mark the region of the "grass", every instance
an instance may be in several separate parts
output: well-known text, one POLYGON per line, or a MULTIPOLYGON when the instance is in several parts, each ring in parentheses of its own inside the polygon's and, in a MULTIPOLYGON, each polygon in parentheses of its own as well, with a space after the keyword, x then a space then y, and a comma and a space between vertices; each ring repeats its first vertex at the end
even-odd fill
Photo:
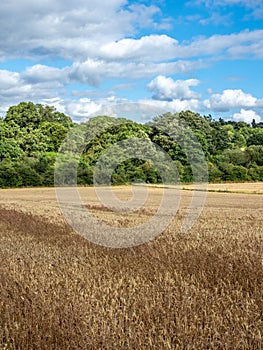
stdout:
MULTIPOLYGON (((62 349, 121 349, 245 349, 263 349, 262 332, 263 327, 262 314, 263 309, 262 292, 262 211, 261 196, 209 193, 206 207, 198 222, 186 236, 178 233, 186 208, 185 198, 173 223, 163 234, 153 241, 143 245, 126 249, 112 249, 94 245, 75 233, 61 220, 48 220, 46 215, 28 211, 19 211, 13 207, 0 206, 0 349, 62 349)), ((108 222, 114 222, 114 214, 106 212, 94 204, 88 207, 108 222)), ((153 193, 158 197, 157 189, 152 189, 153 193)), ((124 195, 124 189, 120 189, 120 195, 124 195)), ((34 192, 30 190, 31 200, 34 192)), ((136 215, 130 221, 136 221, 136 215)))

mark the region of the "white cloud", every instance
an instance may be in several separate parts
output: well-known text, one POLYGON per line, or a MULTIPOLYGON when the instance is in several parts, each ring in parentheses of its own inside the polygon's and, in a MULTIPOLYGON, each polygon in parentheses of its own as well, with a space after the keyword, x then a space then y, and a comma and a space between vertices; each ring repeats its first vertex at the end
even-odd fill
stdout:
POLYGON ((143 99, 136 101, 131 101, 126 99, 122 99, 112 95, 110 98, 103 98, 95 100, 92 100, 88 98, 82 98, 75 100, 62 100, 57 99, 52 101, 46 99, 39 102, 41 103, 54 105, 58 110, 71 116, 74 121, 81 122, 97 115, 107 115, 115 117, 122 117, 139 121, 149 120, 155 116, 169 111, 175 113, 184 110, 189 110, 198 111, 200 108, 200 104, 198 100, 186 100, 160 101, 149 99, 143 99))
POLYGON ((233 89, 226 89, 228 90, 224 90, 222 94, 216 93, 218 94, 212 94, 210 98, 204 101, 204 103, 203 103, 206 108, 211 109, 215 111, 222 111, 220 112, 228 111, 231 109, 245 107, 243 108, 253 107, 257 107, 261 104, 260 103, 261 100, 259 100, 250 94, 249 93, 245 93, 240 89, 231 90, 233 89))
MULTIPOLYGON (((150 69, 152 74, 158 72, 158 65, 150 64, 147 65, 130 63, 128 69, 124 69, 120 63, 114 63, 110 62, 106 65, 99 62, 93 62, 87 66, 79 65, 77 70, 75 65, 61 69, 41 65, 37 65, 27 68, 24 72, 18 73, 5 70, 0 70, 0 83, 1 111, 6 110, 10 105, 14 105, 22 101, 26 101, 30 100, 35 102, 54 105, 59 110, 69 115, 75 120, 81 120, 89 117, 99 112, 103 107, 105 111, 111 111, 112 106, 123 102, 128 103, 127 99, 123 100, 118 97, 119 91, 114 92, 90 90, 83 91, 83 94, 75 94, 74 100, 68 97, 66 91, 65 86, 81 79, 90 84, 94 84, 98 81, 92 79, 100 79, 104 76, 128 77, 131 71, 134 77, 145 76, 145 69, 150 69)), ((189 109, 194 111, 208 113, 208 111, 223 112, 228 112, 234 109, 241 109, 241 112, 233 115, 241 120, 246 120, 254 116, 254 119, 258 120, 257 108, 263 108, 263 99, 259 99, 248 93, 246 93, 239 89, 235 90, 228 89, 216 94, 211 89, 207 92, 210 94, 209 98, 203 101, 201 99, 201 95, 190 88, 199 85, 199 80, 195 79, 177 80, 159 74, 155 79, 151 80, 147 86, 149 90, 153 92, 153 99, 141 99, 138 102, 154 108, 167 111, 176 112, 189 109)), ((163 70, 168 72, 171 68, 178 69, 169 62, 167 66, 163 65, 163 70)))
POLYGON ((136 120, 140 122, 144 122, 151 119, 156 116, 162 114, 166 112, 180 112, 183 110, 191 109, 196 111, 199 107, 199 100, 191 100, 185 101, 175 100, 171 102, 165 101, 160 101, 149 99, 142 99, 135 102, 124 99, 119 99, 117 98, 112 101, 101 101, 101 108, 99 111, 95 111, 95 114, 89 115, 87 116, 102 115, 107 115, 115 117, 123 117, 129 119, 136 120))
POLYGON ((145 28, 162 29, 170 29, 171 27, 171 23, 172 19, 170 18, 163 18, 160 20, 156 21, 154 20, 157 16, 162 14, 160 8, 155 5, 146 6, 146 5, 138 3, 139 2, 135 3, 129 6, 129 8, 134 14, 135 15, 134 20, 141 28, 145 28))
MULTIPOLYGON (((41 75, 37 71, 37 77, 34 78, 34 75, 28 76, 24 73, 12 72, 5 70, 0 70, 0 89, 1 105, 11 105, 27 100, 38 100, 44 98, 51 98, 57 95, 57 91, 63 88, 62 83, 58 80, 52 78, 52 76, 44 78, 46 71, 42 72, 42 80, 41 75)), ((35 70, 33 68, 31 72, 35 70)))
POLYGON ((101 51, 104 56, 111 59, 131 60, 141 60, 158 61, 171 58, 174 58, 176 46, 178 45, 178 41, 166 35, 151 35, 147 36, 144 36, 139 39, 123 39, 119 41, 115 42, 111 42, 101 47, 101 51))
POLYGON ((167 18, 163 18, 160 8, 154 5, 134 4, 130 6, 127 0, 119 0, 100 2, 93 0, 64 1, 60 0, 44 0, 40 2, 33 0, 9 0, 0 2, 0 54, 2 58, 19 57, 61 57, 81 62, 88 59, 103 60, 131 60, 135 61, 148 60, 154 62, 169 59, 181 59, 200 56, 206 56, 222 54, 226 57, 250 55, 262 57, 263 35, 263 30, 255 30, 225 35, 213 35, 209 37, 198 37, 189 42, 180 42, 175 38, 164 34, 160 35, 145 35, 136 39, 134 38, 140 29, 146 27, 156 31, 161 27, 167 25, 167 18))
POLYGON ((30 67, 27 67, 23 73, 22 71, 21 77, 26 81, 32 83, 38 83, 48 81, 64 81, 66 77, 65 73, 65 69, 61 69, 53 67, 47 66, 40 64, 35 65, 30 67))
POLYGON ((122 39, 118 41, 109 42, 101 46, 100 53, 104 59, 121 60, 145 61, 158 62, 162 60, 175 59, 173 60, 207 56, 210 57, 218 56, 217 59, 228 58, 242 58, 253 55, 258 58, 263 58, 263 30, 257 30, 251 31, 247 30, 239 33, 235 33, 224 35, 213 35, 209 37, 200 36, 195 38, 190 42, 179 43, 179 41, 166 35, 154 35, 144 36, 138 39, 122 39))
POLYGON ((228 50, 229 53, 232 58, 238 58, 236 59, 246 58, 249 54, 250 51, 256 58, 262 59, 263 57, 263 45, 262 47, 263 42, 260 38, 258 42, 251 43, 251 44, 246 46, 242 45, 238 45, 234 46, 228 50))
MULTIPOLYGON (((88 84, 92 86, 98 86, 103 79, 112 78, 125 78, 130 80, 155 75, 161 73, 165 74, 170 73, 181 73, 192 69, 197 66, 193 62, 181 61, 157 64, 153 63, 133 63, 123 64, 119 62, 107 62, 100 60, 94 60, 90 59, 85 62, 81 63, 74 62, 72 66, 59 69, 59 68, 52 67, 39 64, 28 67, 23 71, 19 73, 6 70, 0 70, 0 97, 1 105, 13 105, 22 101, 26 101, 30 100, 38 102, 44 99, 51 99, 61 97, 66 94, 66 87, 73 83, 77 83, 88 84)), ((73 101, 70 111, 71 114, 75 105, 76 107, 76 116, 80 115, 78 111, 82 108, 82 101, 77 105, 73 101)), ((94 91, 84 92, 84 97, 91 95, 94 91)))
POLYGON ((175 99, 171 101, 164 101, 149 99, 142 99, 138 101, 140 103, 156 109, 157 112, 156 115, 162 111, 162 113, 166 112, 170 112, 174 113, 183 111, 184 110, 192 110, 196 112, 200 111, 201 107, 200 105, 200 101, 196 99, 187 100, 183 100, 175 99))
POLYGON ((203 37, 195 38, 190 44, 186 45, 181 45, 178 51, 180 52, 179 57, 182 58, 200 56, 210 56, 221 55, 216 59, 225 58, 230 58, 234 57, 237 58, 250 57, 255 56, 262 59, 262 51, 261 47, 263 44, 263 30, 256 30, 252 31, 246 30, 239 33, 235 33, 224 35, 213 35, 207 38, 203 37))
MULTIPOLYGON (((20 72, 0 70, 0 106, 10 106, 25 100, 54 102, 56 106, 76 118, 88 116, 91 110, 95 112, 101 105, 115 103, 118 97, 109 99, 111 92, 98 90, 86 93, 90 88, 85 85, 98 87, 102 83, 110 79, 110 84, 133 84, 136 90, 136 79, 150 79, 148 87, 156 100, 144 100, 145 102, 173 111, 206 108, 216 111, 228 111, 233 108, 237 109, 252 110, 263 106, 263 101, 241 90, 225 90, 220 94, 216 94, 209 90, 210 97, 201 103, 199 93, 192 90, 200 82, 196 79, 176 80, 166 76, 177 74, 193 74, 195 70, 205 67, 216 60, 239 58, 263 58, 263 30, 247 30, 236 33, 195 37, 187 41, 178 40, 176 36, 165 34, 165 30, 171 28, 170 18, 162 18, 161 8, 152 4, 148 6, 140 2, 130 2, 126 0, 114 0, 102 2, 91 0, 40 0, 8 0, 0 2, 0 61, 16 58, 30 59, 29 67, 20 72), (68 95, 72 84, 75 90, 74 98, 96 96, 97 100, 83 99, 68 101, 68 95), (62 67, 61 59, 68 64, 61 68, 52 67, 53 59, 58 60, 62 67), (100 98, 104 92, 105 98, 104 103, 100 98), (41 64, 35 64, 40 59, 41 64), (46 66, 43 62, 48 62, 46 66)), ((260 0, 200 0, 208 6, 230 4, 238 4, 256 11, 257 7, 262 8, 260 0)), ((217 11, 210 19, 217 20, 225 13, 217 11)), ((193 15, 196 21, 200 21, 200 15, 193 15)), ((161 4, 159 0, 155 4, 161 4)))
POLYGON ((153 99, 164 101, 171 101, 175 99, 183 100, 184 99, 188 100, 191 99, 200 99, 200 94, 191 90, 190 87, 192 86, 196 86, 200 83, 197 79, 179 80, 174 80, 171 78, 160 75, 157 77, 148 84, 148 89, 154 93, 153 99))
POLYGON ((48 98, 40 100, 39 103, 43 104, 44 105, 49 105, 53 106, 60 112, 67 114, 66 108, 64 104, 64 100, 59 97, 54 97, 52 98, 48 98))
POLYGON ((71 101, 64 101, 63 103, 65 111, 69 114, 69 115, 74 116, 75 120, 84 120, 89 117, 95 113, 100 111, 102 106, 102 105, 91 100, 87 98, 80 98, 82 99, 71 101))
POLYGON ((71 116, 76 121, 82 122, 88 119, 88 118, 100 115, 119 116, 124 117, 125 113, 126 113, 125 108, 132 112, 134 118, 134 110, 129 106, 134 106, 134 104, 128 100, 111 95, 104 98, 100 98, 96 100, 92 100, 88 98, 82 98, 75 100, 60 100, 58 104, 58 110, 63 109, 65 113, 71 116), (121 113, 124 112, 124 114, 121 113))
POLYGON ((87 83, 94 86, 98 86, 101 82, 107 78, 124 78, 133 79, 149 77, 159 74, 169 74, 184 73, 201 67, 203 62, 196 61, 198 62, 184 61, 180 60, 175 62, 163 62, 159 63, 149 62, 127 62, 123 63, 118 61, 109 61, 88 59, 84 62, 75 62, 72 66, 67 69, 68 78, 74 82, 78 82, 87 83))
POLYGON ((236 121, 243 121, 247 123, 251 123, 254 118, 257 123, 259 123, 261 121, 261 117, 254 111, 252 110, 248 110, 242 109, 241 108, 240 113, 236 113, 233 115, 233 119, 236 121))
POLYGON ((100 47, 106 44, 125 37, 134 35, 138 28, 157 28, 167 23, 167 18, 161 18, 161 11, 157 6, 140 4, 130 5, 127 0, 114 0, 101 2, 93 0, 74 0, 76 1, 48 0, 39 1, 31 0, 20 0, 18 4, 16 0, 0 1, 0 22, 1 30, 0 35, 1 51, 2 57, 17 57, 22 55, 26 58, 32 56, 61 56, 65 58, 82 60, 88 57, 97 57, 100 47))
POLYGON ((18 2, 14 0, 10 0, 7 2, 2 1, 0 4, 0 21, 1 25, 0 40, 4 49, 11 55, 16 53, 20 54, 24 51, 27 56, 33 49, 35 54, 59 54, 72 57, 77 52, 88 50, 91 44, 90 51, 96 42, 104 42, 132 32, 132 27, 130 23, 132 20, 132 13, 128 11, 123 11, 121 16, 117 16, 117 11, 127 2, 124 0, 119 0, 107 1, 102 4, 96 1, 91 1, 77 0, 73 2, 68 0, 64 1, 60 0, 46 0, 39 2, 32 0, 22 0, 18 2), (78 45, 82 43, 82 47, 78 45))
POLYGON ((0 70, 0 91, 3 90, 11 88, 17 85, 17 84, 19 80, 19 74, 15 72, 11 72, 6 70, 0 70))

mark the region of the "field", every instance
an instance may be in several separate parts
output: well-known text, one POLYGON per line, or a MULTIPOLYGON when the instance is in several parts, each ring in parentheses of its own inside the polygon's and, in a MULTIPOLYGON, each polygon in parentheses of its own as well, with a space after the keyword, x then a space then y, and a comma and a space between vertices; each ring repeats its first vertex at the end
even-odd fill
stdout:
MULTIPOLYGON (((184 235, 179 232, 193 194, 191 190, 182 191, 179 210, 169 227, 160 235, 150 242, 129 248, 113 249, 93 244, 78 234, 66 223, 58 205, 54 188, 0 190, 0 349, 43 350, 90 349, 94 350, 151 349, 161 350, 170 349, 263 349, 263 307, 262 290, 263 268, 263 208, 262 183, 248 184, 220 185, 210 185, 209 190, 222 192, 209 192, 201 215, 191 230, 184 235)), ((161 188, 150 188, 148 200, 142 210, 130 214, 124 213, 120 215, 105 209, 100 203, 93 188, 81 188, 80 192, 84 203, 94 216, 115 227, 128 227, 148 220, 158 207, 162 192, 161 188)), ((130 187, 116 187, 113 191, 122 201, 131 198, 130 187)))

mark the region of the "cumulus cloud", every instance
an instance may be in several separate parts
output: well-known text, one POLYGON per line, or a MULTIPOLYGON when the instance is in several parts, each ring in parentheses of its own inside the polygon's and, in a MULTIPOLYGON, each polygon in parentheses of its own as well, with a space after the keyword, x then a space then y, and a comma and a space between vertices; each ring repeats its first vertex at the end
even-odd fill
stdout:
POLYGON ((55 98, 45 99, 39 100, 39 103, 52 105, 59 111, 71 116, 73 120, 79 122, 83 122, 92 117, 99 115, 121 116, 122 117, 126 115, 128 110, 130 113, 130 118, 134 117, 134 106, 137 104, 123 98, 119 98, 113 95, 103 98, 92 99, 85 97, 77 98, 73 100, 69 99, 55 98))
POLYGON ((129 8, 135 14, 135 18, 134 21, 142 28, 151 28, 159 30, 159 29, 163 30, 164 29, 171 29, 171 23, 172 19, 168 17, 169 18, 164 18, 160 21, 155 21, 155 17, 162 14, 160 8, 155 5, 153 5, 147 6, 138 2, 137 3, 135 2, 135 3, 130 5, 129 8))
POLYGON ((197 79, 179 80, 174 80, 171 78, 160 75, 152 80, 148 85, 148 89, 154 93, 153 99, 157 100, 166 101, 171 101, 175 99, 180 100, 187 99, 185 100, 194 99, 199 99, 201 95, 189 88, 192 86, 196 86, 200 83, 197 79))
POLYGON ((95 113, 100 111, 102 107, 101 103, 97 103, 88 98, 81 98, 78 100, 68 101, 64 101, 61 103, 64 107, 65 111, 70 115, 74 115, 75 120, 79 120, 82 121, 93 115, 95 113))
POLYGON ((205 57, 213 57, 216 55, 220 58, 241 58, 253 55, 258 58, 263 58, 263 30, 256 30, 252 31, 246 30, 246 31, 224 35, 213 35, 209 37, 202 36, 194 38, 191 42, 181 43, 175 38, 170 37, 166 35, 154 35, 144 36, 138 39, 123 39, 102 45, 100 50, 101 56, 105 59, 131 60, 138 61, 144 60, 157 61, 172 59, 182 59, 193 58, 198 56, 205 57))
POLYGON ((166 35, 150 35, 148 36, 144 36, 139 39, 123 39, 119 41, 115 42, 111 42, 101 47, 102 54, 108 58, 114 59, 131 60, 140 60, 144 59, 152 61, 158 61, 171 58, 174 58, 178 42, 177 40, 166 35))
POLYGON ((263 58, 261 46, 263 45, 263 30, 256 30, 252 31, 246 30, 239 33, 235 33, 224 35, 220 35, 216 34, 209 37, 208 38, 204 37, 195 38, 190 44, 186 45, 181 45, 179 52, 180 52, 179 57, 182 58, 188 57, 203 56, 210 56, 219 55, 225 58, 230 58, 234 57, 237 58, 241 58, 252 55, 259 58, 263 58))
POLYGON ((149 120, 155 116, 169 111, 175 113, 184 110, 191 110, 198 111, 200 108, 200 102, 194 99, 188 100, 161 101, 149 99, 141 99, 137 101, 134 101, 123 98, 119 98, 115 96, 110 96, 107 98, 99 98, 95 100, 91 100, 90 98, 81 98, 73 100, 61 99, 57 98, 53 99, 43 99, 39 101, 41 103, 54 105, 58 110, 71 116, 75 121, 82 122, 97 115, 107 115, 115 117, 122 117, 139 121, 144 121, 149 120))
POLYGON ((0 70, 0 89, 4 91, 5 90, 13 87, 16 86, 19 80, 19 74, 15 72, 11 72, 6 70, 0 70))
POLYGON ((206 108, 221 112, 228 111, 231 109, 245 107, 243 108, 254 107, 259 107, 263 101, 257 99, 257 98, 248 93, 244 93, 241 89, 234 89, 236 90, 229 89, 225 89, 222 94, 216 93, 218 94, 212 94, 210 98, 204 101, 204 105, 206 108))
MULTIPOLYGON (((96 88, 104 79, 111 78, 125 78, 130 80, 155 75, 161 72, 164 74, 169 73, 181 73, 189 70, 195 66, 192 62, 182 61, 159 64, 150 62, 146 63, 139 63, 131 62, 124 65, 119 62, 105 62, 101 60, 95 60, 89 59, 83 63, 76 62, 69 66, 62 68, 57 68, 39 64, 28 67, 23 72, 13 72, 6 70, 0 70, 0 96, 2 105, 12 105, 24 100, 41 101, 39 100, 61 97, 66 93, 66 87, 72 84, 78 83, 87 84, 96 88)), ((76 105, 76 116, 79 115, 80 106, 82 106, 82 102, 77 105, 73 102, 72 106, 76 105)), ((93 91, 88 91, 88 93, 84 92, 83 98, 92 95, 93 91)), ((70 107, 70 114, 74 110, 70 107)))
POLYGON ((226 35, 213 35, 209 37, 198 37, 189 42, 178 42, 177 39, 164 34, 147 35, 134 39, 137 29, 145 27, 158 30, 161 26, 167 25, 167 18, 161 19, 161 9, 154 5, 135 4, 131 5, 125 0, 117 0, 104 2, 79 0, 74 1, 46 0, 39 2, 32 0, 22 0, 18 2, 14 0, 0 2, 0 41, 1 45, 0 52, 2 58, 19 57, 62 57, 76 61, 84 61, 88 59, 116 60, 116 59, 137 61, 141 59, 153 61, 158 61, 166 59, 183 59, 192 57, 223 54, 230 57, 234 55, 254 55, 262 58, 263 30, 255 30, 226 35))
POLYGON ((156 115, 160 114, 161 113, 170 112, 174 113, 183 111, 184 110, 192 110, 198 112, 201 108, 200 101, 196 99, 184 100, 175 99, 171 101, 165 101, 149 99, 142 99, 137 102, 146 105, 157 110, 156 115))
MULTIPOLYGON (((263 106, 263 101, 241 90, 226 90, 219 94, 215 94, 210 91, 211 96, 206 101, 200 102, 201 95, 191 89, 199 84, 198 79, 174 80, 170 76, 177 74, 190 74, 215 60, 250 57, 263 58, 263 30, 247 30, 237 33, 195 37, 187 41, 181 41, 177 38, 164 33, 164 29, 170 29, 171 20, 162 16, 161 8, 156 5, 146 5, 141 2, 133 3, 126 0, 114 0, 103 2, 92 0, 44 0, 40 1, 30 0, 9 0, 0 2, 0 61, 16 58, 30 59, 28 67, 22 71, 0 70, 0 107, 9 106, 24 100, 43 101, 53 101, 59 109, 63 109, 69 114, 76 118, 89 115, 90 111, 95 111, 103 102, 99 100, 90 101, 91 93, 84 93, 91 87, 95 87, 94 91, 98 91, 97 87, 108 79, 110 82, 135 84, 136 79, 149 79, 148 89, 153 93, 153 100, 144 100, 149 104, 174 111, 182 109, 194 109, 207 108, 217 111, 228 111, 233 108, 251 110, 263 106), (74 98, 83 97, 69 101, 68 93, 72 85, 81 92, 80 96, 76 90, 74 98), (57 60, 61 63, 60 58, 67 64, 60 64, 60 68, 52 67, 53 60, 57 60), (150 29, 154 34, 149 35, 150 29), (38 61, 42 64, 33 64, 38 61)), ((231 4, 238 3, 255 10, 260 1, 254 0, 205 0, 206 5, 225 3, 231 4)), ((104 91, 106 104, 112 103, 115 99, 107 100, 109 93, 104 91)), ((196 22, 200 20, 199 16, 195 18, 196 22)))
POLYGON ((251 123, 253 119, 258 123, 261 121, 261 117, 254 111, 253 110, 249 110, 241 109, 239 113, 235 113, 233 116, 233 119, 236 121, 243 121, 247 123, 251 123))
POLYGON ((141 78, 150 77, 159 73, 165 74, 169 73, 172 74, 188 72, 202 66, 201 62, 184 61, 180 60, 175 62, 162 63, 146 62, 133 62, 123 63, 116 61, 105 62, 104 60, 92 59, 88 59, 83 62, 75 62, 71 65, 63 68, 59 68, 38 64, 28 67, 23 71, 19 73, 6 70, 0 70, 0 91, 4 92, 4 90, 14 88, 23 88, 27 85, 35 89, 37 93, 38 88, 49 85, 51 91, 73 83, 78 83, 87 84, 96 88, 104 80, 108 78, 125 78, 131 80, 141 78))
POLYGON ((87 83, 93 86, 98 86, 101 82, 107 78, 126 78, 130 80, 141 78, 151 77, 154 75, 171 73, 169 74, 183 73, 188 72, 202 66, 202 62, 194 62, 181 60, 174 62, 163 62, 159 63, 151 62, 127 62, 123 63, 118 61, 105 62, 104 60, 97 60, 89 59, 84 62, 75 62, 72 66, 67 69, 68 78, 74 82, 78 82, 87 83))
POLYGON ((27 67, 23 73, 22 71, 21 78, 30 83, 37 83, 51 81, 61 81, 61 82, 66 80, 66 70, 53 67, 47 66, 40 64, 35 65, 30 67, 27 67))
POLYGON ((51 98, 57 95, 57 91, 63 88, 63 84, 58 80, 54 80, 52 77, 44 79, 44 74, 43 79, 39 79, 34 80, 31 76, 29 79, 26 74, 16 72, 12 72, 5 70, 0 70, 0 88, 1 104, 6 106, 18 103, 24 100, 38 100, 44 98, 51 98))
POLYGON ((32 0, 22 0, 18 2, 14 0, 0 2, 0 23, 1 27, 0 38, 2 55, 5 57, 16 57, 22 54, 26 57, 39 55, 40 56, 61 56, 72 59, 84 59, 88 57, 97 57, 100 47, 106 44, 127 36, 134 35, 137 27, 157 27, 162 24, 161 13, 160 9, 156 6, 151 5, 147 6, 142 4, 129 5, 127 0, 113 0, 104 2, 100 2, 93 0, 77 0, 73 1, 51 0, 36 1, 32 0))
MULTIPOLYGON (((98 39, 103 42, 123 35, 123 28, 122 19, 117 20, 116 12, 126 1, 120 0, 108 1, 101 6, 100 2, 78 0, 74 1, 46 0, 39 2, 32 0, 22 0, 18 2, 14 0, 10 0, 7 2, 2 1, 0 5, 0 21, 1 25, 0 40, 3 43, 2 50, 5 49, 7 55, 21 54, 23 51, 27 56, 33 50, 35 54, 58 54, 69 55, 72 49, 71 56, 82 50, 84 51, 89 49, 89 45, 94 44, 98 39), (82 43, 82 47, 78 45, 82 43)), ((124 20, 128 20, 129 12, 123 12, 124 20)), ((132 28, 127 21, 127 33, 132 28)))

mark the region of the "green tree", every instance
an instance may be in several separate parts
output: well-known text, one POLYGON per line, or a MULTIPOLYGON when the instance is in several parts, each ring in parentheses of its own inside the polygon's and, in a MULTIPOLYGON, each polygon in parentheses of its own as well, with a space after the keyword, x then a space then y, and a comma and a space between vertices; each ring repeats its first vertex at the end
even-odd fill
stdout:
POLYGON ((20 162, 18 161, 14 163, 16 170, 17 173, 21 179, 21 186, 29 187, 34 186, 41 186, 42 184, 42 177, 38 174, 34 168, 35 163, 36 161, 35 159, 25 158, 24 160, 20 162))
POLYGON ((72 125, 72 121, 70 117, 62 113, 57 111, 53 106, 44 106, 40 104, 35 104, 32 102, 22 102, 15 106, 11 106, 8 110, 4 119, 6 123, 14 122, 21 128, 38 128, 42 122, 56 122, 62 125, 68 129, 72 125))
POLYGON ((17 171, 15 163, 9 160, 4 160, 0 162, 0 186, 1 188, 10 187, 18 187, 22 185, 22 179, 18 171, 17 171))
POLYGON ((41 178, 42 184, 45 186, 50 186, 54 185, 54 174, 55 164, 57 156, 57 152, 48 152, 41 154, 36 160, 33 166, 34 169, 41 178))
POLYGON ((24 151, 21 149, 18 141, 14 139, 10 138, 1 138, 0 141, 0 161, 2 161, 4 159, 12 159, 10 160, 18 159, 22 158, 24 155, 24 151))
POLYGON ((47 152, 56 152, 60 149, 59 148, 66 136, 68 131, 68 128, 61 124, 57 122, 44 122, 40 125, 39 132, 43 137, 47 146, 46 149, 47 152))
POLYGON ((247 141, 247 145, 249 146, 254 145, 259 145, 263 146, 263 129, 257 128, 258 129, 253 129, 253 131, 247 141))

